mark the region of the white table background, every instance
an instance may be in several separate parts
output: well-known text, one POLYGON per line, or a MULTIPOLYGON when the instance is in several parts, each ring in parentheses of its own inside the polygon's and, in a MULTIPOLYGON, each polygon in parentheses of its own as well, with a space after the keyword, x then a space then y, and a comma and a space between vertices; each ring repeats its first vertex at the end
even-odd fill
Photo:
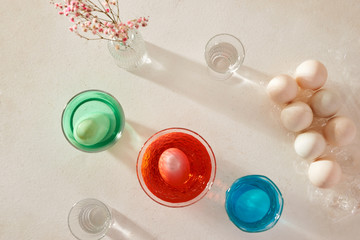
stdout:
MULTIPOLYGON (((343 112, 355 120, 359 131, 360 54, 360 3, 355 0, 342 1, 310 0, 301 1, 289 0, 266 1, 254 0, 232 0, 226 1, 204 0, 151 0, 120 0, 123 19, 150 15, 149 26, 141 30, 153 63, 134 74, 117 67, 107 49, 105 42, 86 41, 67 31, 70 24, 67 18, 60 16, 46 0, 3 0, 0 9, 0 151, 0 239, 74 239, 67 228, 67 214, 73 203, 84 198, 98 198, 124 215, 133 226, 129 231, 138 230, 160 240, 207 239, 359 239, 360 213, 334 222, 329 216, 331 210, 323 207, 321 202, 311 201, 309 192, 310 184, 301 170, 303 160, 297 157, 292 146, 292 137, 279 125, 277 112, 265 93, 264 86, 271 77, 281 73, 292 74, 299 63, 310 58, 318 59, 327 66, 329 74, 327 85, 338 89, 345 103, 343 112), (217 176, 213 187, 206 197, 194 205, 179 209, 166 208, 152 201, 142 190, 137 179, 135 169, 137 154, 144 141, 154 133, 167 127, 182 127, 191 129, 204 137, 212 147, 217 159, 217 176), (123 138, 110 150, 94 154, 86 154, 75 149, 66 141, 61 131, 60 118, 64 105, 74 95, 86 89, 101 89, 114 95, 123 106, 127 121, 123 138), (246 174, 263 174, 272 179, 282 191, 285 202, 283 214, 277 225, 269 231, 257 234, 243 233, 229 221, 223 205, 226 190, 234 180, 246 174), (216 82, 208 79, 203 53, 204 46, 210 37, 221 32, 231 33, 241 39, 246 49, 245 65, 230 82, 216 82)), ((357 167, 359 154, 354 151, 353 164, 357 167)), ((360 144, 357 138, 353 150, 360 144)))

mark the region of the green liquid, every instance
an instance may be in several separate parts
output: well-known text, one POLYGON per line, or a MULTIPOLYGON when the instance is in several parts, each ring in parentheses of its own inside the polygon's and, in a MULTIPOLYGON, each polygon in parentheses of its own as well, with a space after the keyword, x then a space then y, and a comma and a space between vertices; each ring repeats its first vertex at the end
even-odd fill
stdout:
POLYGON ((62 127, 64 134, 67 139, 74 147, 87 152, 97 152, 105 150, 115 143, 120 137, 125 125, 125 116, 121 106, 114 97, 104 92, 96 90, 90 90, 79 93, 70 100, 63 112, 62 119, 62 127))

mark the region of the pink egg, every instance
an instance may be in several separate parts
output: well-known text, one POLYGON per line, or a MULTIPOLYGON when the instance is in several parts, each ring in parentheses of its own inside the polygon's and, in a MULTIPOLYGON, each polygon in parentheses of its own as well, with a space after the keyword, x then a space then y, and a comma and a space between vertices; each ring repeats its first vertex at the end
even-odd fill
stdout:
POLYGON ((170 185, 175 186, 179 186, 183 184, 188 180, 190 172, 190 164, 188 159, 186 155, 180 150, 176 148, 169 148, 162 153, 159 160, 158 165, 159 170, 160 174, 164 181, 170 185))

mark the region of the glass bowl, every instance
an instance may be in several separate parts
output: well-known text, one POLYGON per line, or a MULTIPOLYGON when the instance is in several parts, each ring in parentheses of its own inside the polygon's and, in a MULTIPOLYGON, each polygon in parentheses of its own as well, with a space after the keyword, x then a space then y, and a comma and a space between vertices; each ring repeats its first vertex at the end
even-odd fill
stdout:
POLYGON ((114 144, 121 137, 125 124, 125 117, 124 112, 119 102, 111 94, 98 90, 88 90, 79 93, 69 100, 62 113, 62 122, 61 120, 63 134, 70 144, 77 149, 87 152, 97 152, 105 150, 114 144))
POLYGON ((265 231, 273 227, 279 219, 281 215, 283 207, 283 199, 280 191, 276 185, 267 177, 260 175, 250 175, 237 179, 226 192, 225 208, 230 219, 240 230, 247 232, 260 232, 265 231))
POLYGON ((182 128, 169 128, 158 132, 149 138, 145 143, 139 153, 136 166, 138 179, 141 186, 144 191, 151 199, 160 204, 169 207, 183 207, 188 206, 198 201, 203 198, 212 186, 216 172, 216 160, 213 152, 209 144, 198 134, 190 130, 182 128), (174 186, 165 181, 159 170, 159 159, 165 151, 172 148, 176 148, 182 151, 187 157, 190 166, 188 178, 184 183, 178 186, 174 186))

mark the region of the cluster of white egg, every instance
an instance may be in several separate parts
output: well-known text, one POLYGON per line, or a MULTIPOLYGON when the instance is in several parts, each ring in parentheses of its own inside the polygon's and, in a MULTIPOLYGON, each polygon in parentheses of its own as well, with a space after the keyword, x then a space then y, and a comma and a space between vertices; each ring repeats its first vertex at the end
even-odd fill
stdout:
POLYGON ((356 133, 356 126, 352 120, 343 116, 336 116, 341 106, 341 100, 336 91, 330 89, 322 88, 326 81, 328 75, 326 67, 320 62, 315 60, 307 60, 299 65, 296 70, 295 78, 285 74, 274 77, 269 83, 267 87, 267 91, 271 99, 278 104, 285 105, 281 112, 281 121, 284 127, 289 131, 297 133, 294 144, 295 151, 301 158, 313 160, 308 169, 308 174, 310 182, 317 187, 324 188, 329 188, 335 185, 341 180, 342 172, 341 168, 337 162, 324 154, 328 144, 332 146, 344 146, 349 144, 354 140, 356 133), (315 116, 317 118, 322 118, 326 120, 326 125, 321 128, 320 131, 310 130, 315 116), (300 89, 304 90, 308 89, 312 90, 312 96, 306 101, 296 100, 300 89))

